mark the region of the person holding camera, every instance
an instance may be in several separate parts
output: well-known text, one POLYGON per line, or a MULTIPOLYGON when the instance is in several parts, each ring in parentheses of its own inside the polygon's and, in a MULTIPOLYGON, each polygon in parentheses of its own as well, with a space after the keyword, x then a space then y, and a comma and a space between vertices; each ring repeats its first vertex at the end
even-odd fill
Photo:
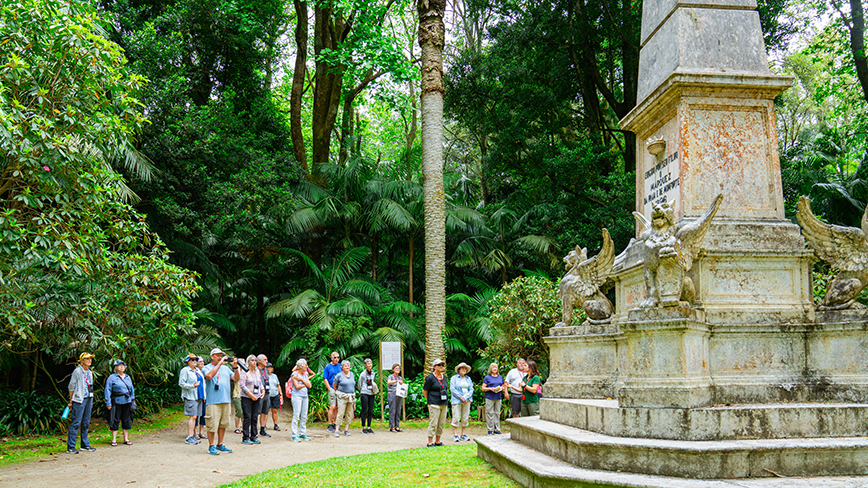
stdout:
POLYGON ((131 445, 129 438, 129 431, 131 427, 131 411, 135 398, 135 390, 130 376, 125 373, 126 363, 119 359, 113 362, 114 373, 108 377, 104 390, 106 405, 110 413, 110 430, 112 434, 111 447, 117 446, 118 428, 122 423, 124 444, 131 445))
POLYGON ((89 443, 88 433, 92 410, 93 398, 94 373, 90 369, 94 355, 86 352, 80 355, 77 366, 73 372, 68 387, 69 395, 70 421, 67 443, 67 453, 74 454, 80 453, 75 448, 77 435, 80 427, 81 449, 87 451, 96 451, 89 443))
POLYGON ((217 456, 221 452, 230 453, 233 451, 227 448, 223 443, 226 429, 230 427, 231 409, 231 385, 230 380, 239 381, 240 377, 237 358, 226 357, 223 351, 218 348, 213 348, 210 354, 211 363, 205 366, 202 370, 205 379, 206 389, 206 425, 209 444, 209 454, 217 456), (226 365, 231 364, 234 368, 234 372, 226 365), (215 444, 215 433, 217 443, 215 444))
POLYGON ((310 379, 310 372, 307 361, 302 357, 297 362, 290 379, 291 385, 291 399, 293 415, 291 424, 292 440, 298 442, 303 440, 310 441, 310 437, 306 436, 306 423, 309 405, 309 390, 312 386, 310 379))
POLYGON ((401 373, 401 365, 396 363, 391 367, 392 374, 387 377, 387 395, 389 410, 389 422, 390 432, 404 432, 399 427, 400 419, 402 414, 403 404, 403 398, 397 395, 397 391, 398 385, 404 385, 404 380, 401 373))
POLYGON ((180 371, 178 383, 182 390, 181 396, 184 401, 184 413, 188 418, 188 435, 185 441, 188 444, 195 445, 201 442, 196 437, 196 430, 197 420, 201 410, 204 406, 205 400, 205 386, 204 378, 199 371, 197 367, 198 361, 198 357, 189 353, 184 362, 188 365, 180 371))
POLYGON ((243 438, 242 443, 246 445, 259 444, 258 435, 257 424, 261 411, 261 400, 266 394, 266 392, 258 365, 256 355, 249 355, 247 359, 248 370, 241 374, 240 381, 242 407, 244 416, 243 420, 242 429, 243 438))
POLYGON ((361 401, 361 415, 362 433, 369 434, 374 433, 371 427, 374 405, 375 396, 378 392, 377 385, 374 383, 375 379, 375 374, 372 370, 373 366, 372 360, 368 358, 364 361, 365 369, 359 376, 358 385, 361 401))

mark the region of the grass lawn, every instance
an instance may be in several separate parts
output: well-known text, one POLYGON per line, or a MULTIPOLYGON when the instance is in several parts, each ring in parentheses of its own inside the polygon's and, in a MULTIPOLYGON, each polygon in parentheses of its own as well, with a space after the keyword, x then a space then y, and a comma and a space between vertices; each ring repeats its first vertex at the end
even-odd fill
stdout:
POLYGON ((392 487, 396 486, 467 487, 521 487, 476 456, 477 449, 475 444, 434 448, 417 448, 399 451, 342 457, 291 466, 254 475, 225 486, 232 487, 314 486, 319 487, 392 487))
MULTIPOLYGON (((0 441, 0 466, 11 464, 31 461, 43 457, 66 451, 66 445, 67 439, 66 432, 45 436, 3 437, 0 441)), ((131 431, 132 439, 135 443, 135 437, 144 433, 176 425, 184 420, 183 406, 177 406, 168 408, 149 418, 141 419, 134 419, 131 431)), ((101 445, 108 446, 111 441, 111 434, 105 421, 94 417, 91 422, 89 430, 89 437, 91 444, 97 447, 101 445)), ((118 438, 122 439, 122 433, 118 432, 118 438)))

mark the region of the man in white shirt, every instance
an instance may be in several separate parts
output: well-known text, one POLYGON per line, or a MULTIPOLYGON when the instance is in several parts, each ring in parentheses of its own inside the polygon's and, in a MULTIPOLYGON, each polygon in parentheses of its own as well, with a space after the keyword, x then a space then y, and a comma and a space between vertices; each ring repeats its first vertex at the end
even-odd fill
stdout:
POLYGON ((508 384, 510 393, 510 405, 514 419, 520 416, 522 393, 521 388, 519 385, 526 373, 527 369, 527 363, 522 357, 516 360, 516 367, 509 371, 505 378, 505 382, 508 384))

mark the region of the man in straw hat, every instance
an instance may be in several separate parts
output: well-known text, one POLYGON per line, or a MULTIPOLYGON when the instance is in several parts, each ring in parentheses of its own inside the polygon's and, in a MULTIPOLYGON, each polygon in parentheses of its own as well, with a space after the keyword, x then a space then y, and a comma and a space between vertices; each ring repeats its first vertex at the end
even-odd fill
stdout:
POLYGON ((89 444, 88 433, 92 410, 94 385, 94 375, 90 369, 94 355, 85 351, 79 357, 77 366, 73 372, 68 386, 70 415, 71 421, 68 432, 67 447, 67 453, 74 454, 80 453, 75 447, 77 435, 80 428, 81 450, 92 452, 96 450, 89 444))

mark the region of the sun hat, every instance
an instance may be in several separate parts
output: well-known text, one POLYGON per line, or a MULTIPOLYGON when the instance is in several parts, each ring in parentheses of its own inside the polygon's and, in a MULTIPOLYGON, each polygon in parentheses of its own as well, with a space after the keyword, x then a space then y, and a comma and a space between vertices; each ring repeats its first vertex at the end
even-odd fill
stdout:
POLYGON ((273 364, 270 362, 269 361, 266 365, 266 367, 273 367, 273 364))
POLYGON ((462 362, 455 367, 455 372, 458 373, 461 368, 467 368, 468 372, 472 370, 472 368, 467 364, 463 362, 462 362))
POLYGON ((190 353, 188 353, 188 354, 183 361, 184 364, 188 363, 190 361, 194 360, 198 361, 199 359, 199 357, 190 353))
POLYGON ((80 362, 88 358, 94 358, 96 357, 92 354, 87 352, 83 352, 79 357, 78 362, 80 362))
POLYGON ((127 365, 123 360, 119 359, 118 359, 114 361, 112 366, 113 368, 118 366, 119 365, 127 365))
POLYGON ((439 359, 435 359, 432 364, 432 368, 434 366, 441 365, 445 365, 445 361, 442 361, 444 360, 437 358, 439 359))
POLYGON ((226 355, 225 354, 220 348, 213 348, 210 353, 209 355, 222 354, 226 355))

